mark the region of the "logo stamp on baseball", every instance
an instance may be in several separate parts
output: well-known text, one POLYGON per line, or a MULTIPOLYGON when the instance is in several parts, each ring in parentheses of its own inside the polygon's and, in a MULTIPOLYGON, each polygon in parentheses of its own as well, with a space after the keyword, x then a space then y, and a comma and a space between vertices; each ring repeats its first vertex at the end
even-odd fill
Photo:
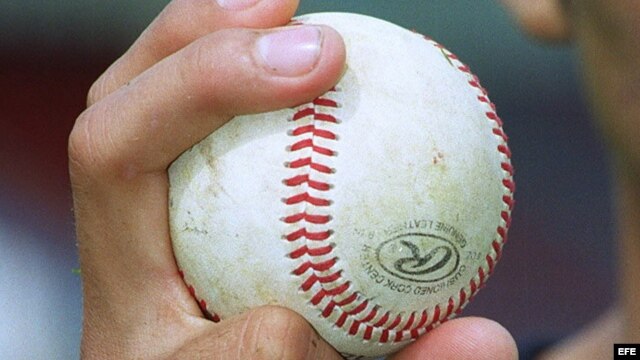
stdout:
POLYGON ((486 282, 500 257, 510 224, 514 189, 511 155, 501 121, 485 90, 466 65, 437 42, 387 22, 360 14, 325 13, 300 16, 297 23, 330 25, 343 35, 347 51, 347 67, 337 87, 307 104, 268 113, 236 117, 179 157, 170 168, 170 225, 174 251, 179 268, 204 313, 216 322, 261 305, 283 305, 303 315, 322 337, 348 358, 378 357, 396 351, 458 313, 486 282))

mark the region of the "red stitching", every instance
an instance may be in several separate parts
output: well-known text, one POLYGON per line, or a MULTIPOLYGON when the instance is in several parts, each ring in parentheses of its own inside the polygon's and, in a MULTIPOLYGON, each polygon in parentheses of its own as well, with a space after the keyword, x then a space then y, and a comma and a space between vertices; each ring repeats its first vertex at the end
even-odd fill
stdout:
POLYGON ((367 341, 371 339, 372 338, 373 328, 372 326, 368 325, 367 327, 366 325, 364 336, 363 334, 363 339, 367 341))
POLYGON ((379 339, 379 343, 384 343, 388 342, 389 332, 389 330, 384 328, 379 339))
POLYGON ((336 140, 336 135, 331 132, 326 130, 318 129, 312 124, 308 125, 299 127, 293 130, 290 135, 295 136, 302 135, 308 133, 312 133, 316 137, 320 137, 332 140, 336 140))
MULTIPOLYGON (((330 301, 325 308, 322 313, 324 317, 327 317, 331 315, 335 306, 343 307, 352 303, 357 299, 357 295, 356 293, 352 293, 352 295, 341 301, 337 302, 333 300, 330 301)), ((317 302, 316 303, 312 302, 315 305, 321 301, 324 296, 324 294, 319 293, 316 295, 322 295, 322 297, 318 297, 317 302)))
POLYGON ((386 312, 382 318, 379 321, 372 325, 375 327, 380 327, 385 324, 388 320, 390 316, 390 312, 386 312))
POLYGON ((334 156, 335 152, 330 149, 323 147, 318 146, 313 143, 313 138, 305 139, 295 143, 290 146, 289 151, 296 151, 301 150, 307 148, 312 148, 313 152, 319 154, 330 156, 334 156))
POLYGON ((329 260, 317 263, 314 263, 310 261, 305 262, 295 269, 292 273, 296 275, 300 275, 304 274, 307 270, 311 269, 320 272, 329 270, 334 265, 338 258, 334 258, 329 260))
POLYGON ((479 287, 483 286, 486 281, 486 277, 484 271, 484 270, 481 266, 478 270, 479 282, 479 287))
POLYGON ((394 341, 395 342, 401 342, 403 340, 403 336, 404 336, 402 331, 398 331, 397 333, 396 331, 396 335, 394 341))
POLYGON ((398 314, 395 319, 392 323, 392 324, 387 327, 388 330, 392 330, 400 324, 402 320, 402 315, 400 314, 398 314))
MULTIPOLYGON (((334 100, 332 99, 319 97, 313 100, 313 104, 317 106, 321 106, 330 107, 336 108, 339 107, 338 103, 334 100)), ((331 91, 335 92, 336 90, 334 87, 331 91)))
POLYGON ((470 283, 470 290, 471 288, 470 298, 474 296, 472 295, 475 295, 476 291, 480 289, 473 278, 470 283))
POLYGON ((351 328, 350 326, 349 332, 348 330, 349 335, 356 335, 360 326, 361 322, 360 322, 356 320, 356 321, 353 322, 351 328))
POLYGON ((285 235, 285 239, 290 242, 296 241, 302 238, 309 240, 316 241, 322 241, 327 239, 331 236, 332 232, 331 230, 322 231, 316 232, 310 232, 305 228, 301 228, 287 235, 285 235))
POLYGON ((319 283, 323 284, 332 283, 336 281, 341 278, 341 269, 339 271, 329 275, 325 276, 318 276, 313 274, 300 286, 302 290, 307 291, 315 284, 319 282, 319 283))
POLYGON ((434 313, 432 319, 427 328, 429 328, 427 329, 433 328, 438 321, 440 321, 440 306, 438 305, 436 305, 434 309, 434 313))
POLYGON ((374 307, 369 313, 369 314, 362 319, 361 322, 366 323, 367 323, 375 318, 377 311, 376 307, 374 307))
POLYGON ((502 145, 500 145, 498 146, 498 150, 501 154, 502 153, 508 157, 506 158, 511 158, 511 154, 512 155, 510 150, 506 144, 502 145))
POLYGON ((217 323, 221 321, 221 319, 216 313, 212 312, 208 309, 208 303, 203 299, 199 299, 193 286, 187 283, 186 281, 184 272, 182 270, 178 270, 178 273, 187 287, 188 291, 192 297, 196 300, 198 306, 206 319, 210 320, 217 323))
POLYGON ((286 223, 296 223, 300 221, 305 221, 314 224, 325 224, 331 220, 331 215, 315 215, 304 212, 285 217, 283 220, 286 223))
POLYGON ((450 297, 448 301, 447 307, 447 311, 445 317, 450 317, 454 312, 455 306, 455 302, 453 298, 454 297, 450 297))
POLYGON ((430 318, 427 308, 420 313, 412 312, 406 317, 401 313, 392 317, 390 312, 380 313, 380 307, 374 304, 371 310, 364 312, 370 304, 369 300, 360 300, 354 288, 349 295, 339 301, 334 297, 348 293, 350 285, 349 281, 330 287, 343 279, 341 269, 328 274, 337 265, 337 258, 316 262, 312 258, 330 256, 334 245, 311 247, 305 243, 311 241, 322 243, 331 237, 332 231, 328 228, 331 218, 327 215, 308 214, 314 206, 330 207, 329 193, 332 187, 329 182, 313 179, 318 174, 332 175, 336 171, 325 163, 317 161, 325 157, 329 158, 337 155, 330 145, 317 146, 315 139, 338 140, 336 133, 317 124, 340 124, 339 120, 330 110, 339 107, 338 102, 330 97, 337 89, 332 89, 327 96, 318 98, 298 110, 292 117, 292 121, 312 121, 290 130, 289 135, 296 137, 306 136, 288 146, 289 151, 311 151, 312 155, 286 163, 286 167, 294 169, 309 167, 309 173, 295 175, 283 181, 286 186, 300 188, 301 192, 284 200, 286 205, 309 204, 311 208, 283 218, 284 223, 299 224, 299 228, 283 237, 290 242, 302 241, 302 245, 289 254, 289 258, 305 260, 292 272, 300 276, 311 271, 301 283, 302 291, 315 291, 310 300, 311 304, 318 306, 328 298, 321 315, 327 319, 336 311, 341 311, 334 325, 342 327, 352 318, 347 331, 348 335, 356 335, 364 329, 363 339, 371 340, 375 329, 382 330, 378 342, 401 341, 408 336, 413 339, 448 319, 461 310, 484 285, 500 257, 510 223, 510 214, 514 203, 512 195, 516 187, 512 179, 514 170, 509 161, 511 153, 506 143, 508 139, 502 128, 502 121, 495 111, 495 105, 489 100, 486 89, 482 87, 478 78, 472 74, 470 68, 439 44, 425 37, 446 56, 449 62, 469 77, 468 84, 479 91, 477 98, 479 102, 487 105, 489 109, 485 114, 488 120, 496 124, 490 131, 502 141, 496 150, 506 158, 500 165, 506 175, 502 181, 507 192, 502 199, 507 209, 499 214, 504 222, 504 226, 498 226, 496 238, 491 245, 492 254, 486 254, 487 271, 482 267, 478 267, 477 276, 469 281, 469 290, 461 289, 457 297, 449 299, 445 313, 438 304, 432 309, 430 318), (327 226, 327 228, 313 232, 306 230, 305 223, 327 226), (322 107, 328 108, 324 113, 322 107))
POLYGON ((494 260, 490 255, 486 255, 486 260, 489 268, 488 270, 488 274, 492 274, 493 273, 494 265, 495 265, 494 260))
POLYGON ((312 196, 308 192, 304 192, 293 196, 289 198, 284 199, 284 201, 287 205, 291 205, 298 204, 304 202, 317 206, 329 206, 331 203, 331 201, 327 199, 312 196))
MULTIPOLYGON (((327 242, 334 233, 330 227, 331 215, 314 214, 311 210, 330 206, 332 202, 326 196, 333 186, 325 179, 337 171, 325 162, 338 154, 328 144, 339 139, 337 134, 330 129, 340 123, 339 119, 329 111, 340 106, 338 102, 330 97, 338 91, 335 87, 325 95, 298 109, 291 118, 292 122, 312 122, 295 127, 287 134, 294 137, 306 137, 292 143, 287 150, 293 153, 300 151, 306 155, 283 165, 287 168, 297 170, 308 168, 307 173, 295 175, 282 181, 285 186, 301 190, 283 201, 287 206, 301 205, 308 208, 280 219, 285 223, 299 227, 283 236, 284 240, 292 243, 300 241, 301 245, 288 254, 289 258, 301 261, 291 274, 305 278, 301 281, 300 290, 314 292, 309 302, 315 306, 323 306, 321 315, 328 319, 336 310, 341 312, 334 325, 342 327, 351 319, 347 334, 354 336, 364 329, 362 336, 363 340, 371 340, 375 329, 381 330, 377 342, 402 341, 408 337, 414 339, 444 322, 463 308, 486 283, 502 253, 502 247, 507 240, 514 200, 515 183, 513 179, 514 169, 510 162, 511 152, 506 143, 508 139, 502 128, 502 121, 495 111, 495 105, 489 100, 486 89, 482 87, 477 77, 471 73, 471 69, 442 46, 425 36, 424 38, 441 51, 450 63, 469 77, 468 84, 478 90, 477 100, 491 109, 485 113, 487 119, 496 125, 490 130, 502 142, 496 150, 506 158, 500 165, 505 174, 502 183, 507 193, 502 198, 506 208, 500 215, 504 224, 496 228, 496 238, 491 245, 492 252, 484 256, 488 268, 479 267, 476 275, 468 284, 470 290, 460 289, 458 296, 449 298, 446 310, 443 314, 440 303, 431 310, 425 308, 417 321, 418 312, 412 312, 407 317, 402 313, 392 315, 390 311, 381 312, 382 308, 366 299, 361 299, 356 288, 350 291, 351 283, 342 279, 342 269, 335 269, 338 257, 330 257, 335 245, 327 242), (305 224, 313 224, 317 231, 309 231, 305 224), (324 146, 317 146, 315 139, 322 139, 324 146), (327 299, 325 306, 320 304, 327 299), (321 181, 315 176, 321 176, 321 181)), ((204 315, 215 322, 221 321, 218 315, 209 311, 205 300, 199 299, 194 288, 187 284, 187 289, 196 300, 204 315)), ((180 271, 180 275, 184 280, 184 274, 180 271)))
POLYGON ((509 163, 502 163, 501 165, 502 169, 509 173, 509 175, 513 176, 514 174, 514 170, 513 166, 509 163))
POLYGON ((412 325, 415 320, 415 313, 411 313, 411 314, 406 324, 401 331, 405 331, 411 328, 412 325))
POLYGON ((285 163, 285 166, 289 168, 296 169, 309 166, 313 170, 323 173, 328 174, 334 173, 335 170, 325 165, 312 161, 311 157, 304 158, 298 159, 292 162, 285 163))
POLYGON ((499 227, 498 226, 497 231, 501 238, 503 238, 503 241, 506 242, 507 234, 507 230, 503 227, 499 227))
MULTIPOLYGON (((343 307, 357 299, 356 293, 337 303, 333 298, 346 292, 350 286, 349 282, 338 283, 341 279, 342 270, 325 274, 335 266, 337 258, 321 261, 313 261, 315 257, 329 256, 333 249, 333 244, 317 247, 310 247, 307 242, 312 241, 321 243, 329 239, 333 232, 329 225, 331 216, 312 214, 313 206, 322 207, 330 206, 331 202, 324 193, 331 191, 332 185, 323 178, 319 180, 315 176, 332 174, 336 171, 324 163, 318 162, 317 158, 330 158, 338 155, 331 147, 316 145, 316 139, 335 141, 339 137, 331 130, 331 126, 339 123, 338 117, 325 111, 340 107, 338 102, 329 96, 338 91, 334 88, 325 95, 302 107, 292 117, 292 121, 299 125, 290 131, 289 135, 303 138, 293 143, 286 149, 291 152, 310 150, 312 154, 285 164, 288 168, 297 169, 309 166, 309 171, 304 174, 297 174, 283 181, 286 186, 301 189, 300 193, 295 194, 283 201, 288 205, 306 204, 313 205, 310 209, 283 218, 284 223, 298 224, 298 229, 284 236, 287 241, 292 242, 302 241, 302 245, 289 253, 289 258, 304 260, 292 273, 301 276, 311 270, 299 288, 304 291, 316 291, 311 298, 311 304, 318 305, 327 297, 332 298, 322 312, 325 317, 330 316, 336 306, 343 307), (319 231, 310 231, 305 227, 306 223, 323 226, 319 231), (320 284, 320 290, 315 290, 315 284, 320 284)), ((341 322, 344 322, 349 314, 345 312, 341 322)), ((339 318, 335 325, 341 326, 339 318)))
POLYGON ((322 191, 326 191, 330 189, 331 185, 327 183, 319 181, 315 181, 311 179, 308 174, 302 174, 286 180, 284 181, 285 185, 290 186, 296 186, 301 185, 305 183, 310 187, 316 190, 322 191))
MULTIPOLYGON (((350 283, 349 282, 345 282, 339 286, 331 289, 327 289, 323 288, 318 291, 314 297, 315 300, 316 298, 316 305, 324 298, 328 296, 333 296, 340 295, 347 291, 350 285, 350 283)), ((340 303, 335 302, 335 305, 340 307, 340 303)))
MULTIPOLYGON (((350 311, 344 311, 340 316, 336 324, 338 327, 342 327, 348 318, 350 316, 354 316, 360 313, 367 307, 368 303, 369 302, 365 300, 365 301, 352 310, 350 311)), ((352 327, 349 332, 351 335, 355 335, 357 333, 351 333, 351 330, 355 330, 357 332, 359 325, 362 322, 355 319, 352 325, 358 323, 358 327, 357 325, 354 329, 353 325, 352 327)))
POLYGON ((503 130, 498 128, 494 128, 492 131, 494 134, 500 136, 505 142, 508 141, 508 137, 507 136, 503 131, 503 130))
POLYGON ((333 246, 331 245, 315 248, 310 248, 306 245, 293 251, 289 254, 289 258, 296 259, 305 255, 309 255, 313 257, 318 256, 326 255, 332 252, 333 246))
POLYGON ((464 289, 461 289, 460 292, 459 307, 458 311, 461 310, 464 305, 465 303, 466 305, 467 296, 466 291, 465 293, 464 289))
POLYGON ((299 120, 308 116, 312 116, 315 114, 315 110, 313 107, 309 107, 298 111, 295 113, 292 119, 294 121, 295 121, 299 120))
POLYGON ((317 114, 314 116, 314 120, 323 121, 333 123, 337 123, 339 122, 337 118, 330 114, 317 114))

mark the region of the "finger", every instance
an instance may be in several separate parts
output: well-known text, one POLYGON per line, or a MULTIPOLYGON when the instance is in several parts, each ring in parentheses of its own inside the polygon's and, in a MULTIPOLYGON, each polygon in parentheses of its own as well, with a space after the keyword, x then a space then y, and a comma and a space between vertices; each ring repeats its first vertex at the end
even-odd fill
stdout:
POLYGON ((565 42, 571 39, 571 28, 569 18, 569 1, 565 0, 540 0, 536 1, 524 0, 501 0, 504 5, 509 9, 524 32, 540 40, 555 42, 565 42))
POLYGON ((85 338, 90 338, 92 333, 101 338, 109 339, 108 333, 133 334, 132 338, 145 336, 150 330, 144 324, 161 324, 157 328, 171 328, 170 322, 181 321, 181 313, 197 315, 199 311, 178 275, 169 239, 166 167, 183 151, 221 125, 233 115, 271 110, 308 101, 336 84, 344 64, 344 47, 337 33, 329 28, 298 27, 263 32, 239 29, 219 31, 200 40, 156 65, 124 87, 89 108, 77 121, 69 140, 69 157, 82 272, 85 307, 85 338), (304 45, 318 37, 321 44, 317 50, 317 59, 304 59, 304 52, 315 53, 312 46, 304 45), (300 55, 301 69, 289 61, 300 55))
POLYGON ((270 31, 257 31, 237 29, 219 31, 200 40, 155 66, 121 89, 85 111, 76 122, 70 140, 70 154, 75 165, 87 166, 94 175, 100 175, 98 179, 114 182, 114 178, 130 178, 138 174, 158 171, 164 173, 167 167, 178 155, 213 131, 235 115, 259 112, 293 106, 308 101, 331 88, 337 81, 343 69, 345 56, 344 45, 338 33, 328 27, 306 26, 293 26, 270 31))
POLYGON ((175 358, 205 358, 226 360, 237 359, 253 359, 296 360, 302 359, 335 360, 341 359, 337 352, 317 334, 304 318, 292 311, 279 307, 262 307, 233 318, 228 319, 218 324, 211 326, 199 336, 178 351, 175 358))
POLYGON ((178 51, 197 39, 205 35, 222 29, 239 27, 256 28, 269 28, 287 24, 297 9, 298 0, 223 0, 213 1, 173 0, 150 25, 123 56, 114 63, 94 84, 90 89, 87 102, 89 106, 103 98, 128 82, 148 68, 168 56, 178 51))
POLYGON ((393 360, 435 359, 444 360, 472 359, 477 360, 509 360, 518 359, 518 353, 515 342, 509 332, 496 322, 487 319, 471 317, 465 317, 448 321, 421 337, 415 342, 393 357, 393 360))

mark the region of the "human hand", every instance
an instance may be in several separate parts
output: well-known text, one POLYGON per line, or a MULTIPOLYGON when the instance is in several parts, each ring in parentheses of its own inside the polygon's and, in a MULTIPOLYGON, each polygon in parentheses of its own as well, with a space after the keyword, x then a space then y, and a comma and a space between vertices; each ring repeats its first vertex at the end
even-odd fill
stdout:
MULTIPOLYGON (((226 9, 213 1, 173 0, 127 52, 98 79, 89 92, 87 109, 78 119, 69 140, 69 158, 83 282, 84 314, 81 350, 83 358, 136 358, 297 359, 301 358, 338 359, 338 354, 297 314, 280 307, 263 307, 216 324, 205 319, 181 278, 173 257, 168 225, 168 192, 167 167, 181 153, 236 115, 274 110, 307 102, 332 87, 338 80, 344 65, 344 46, 338 34, 330 28, 307 26, 290 29, 272 29, 288 23, 297 6, 296 0, 250 1, 219 1, 226 9)), ((512 359, 515 355, 513 341, 505 330, 489 320, 467 318, 447 322, 403 351, 397 358, 512 359)))

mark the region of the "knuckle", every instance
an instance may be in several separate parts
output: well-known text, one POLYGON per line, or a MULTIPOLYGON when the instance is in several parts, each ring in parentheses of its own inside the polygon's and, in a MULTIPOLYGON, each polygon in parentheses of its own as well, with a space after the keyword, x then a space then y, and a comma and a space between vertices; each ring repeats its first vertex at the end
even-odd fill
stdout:
POLYGON ((108 70, 100 76, 91 86, 88 92, 87 97, 87 106, 91 106, 99 101, 107 95, 108 95, 110 87, 114 80, 113 77, 113 71, 108 70))
POLYGON ((76 121, 68 139, 68 154, 70 171, 73 179, 74 174, 85 173, 92 167, 94 155, 92 136, 88 128, 89 118, 88 111, 85 111, 76 121))
POLYGON ((117 162, 117 157, 112 146, 108 146, 109 134, 103 126, 104 120, 94 108, 90 108, 80 115, 73 127, 68 139, 68 152, 70 175, 73 180, 90 177, 97 175, 109 174, 113 170, 114 166, 117 162))
POLYGON ((315 332, 307 322, 299 315, 287 309, 276 307, 268 307, 255 310, 247 319, 247 330, 241 340, 241 347, 244 353, 242 357, 259 360, 295 360, 308 358, 310 349, 311 339, 315 336, 315 332))
POLYGON ((194 43, 182 52, 182 59, 176 63, 180 77, 192 91, 206 99, 218 99, 225 94, 220 93, 220 89, 232 84, 239 85, 234 80, 239 81, 251 77, 255 71, 250 49, 253 36, 243 30, 233 29, 222 30, 202 38, 194 43))
POLYGON ((174 52, 190 42, 198 35, 194 33, 193 24, 188 24, 192 26, 185 26, 185 16, 193 5, 193 1, 172 0, 158 16, 147 30, 149 36, 158 44, 155 48, 165 54, 174 52))
POLYGON ((102 90, 104 82, 103 81, 101 76, 100 78, 93 83, 90 88, 87 95, 86 104, 88 106, 90 106, 96 103, 102 96, 103 90, 102 90))
POLYGON ((211 62, 214 55, 212 51, 212 47, 208 41, 198 41, 191 47, 184 51, 182 60, 177 63, 180 74, 180 78, 184 80, 189 88, 198 94, 209 92, 213 82, 205 80, 215 78, 215 69, 211 62))

